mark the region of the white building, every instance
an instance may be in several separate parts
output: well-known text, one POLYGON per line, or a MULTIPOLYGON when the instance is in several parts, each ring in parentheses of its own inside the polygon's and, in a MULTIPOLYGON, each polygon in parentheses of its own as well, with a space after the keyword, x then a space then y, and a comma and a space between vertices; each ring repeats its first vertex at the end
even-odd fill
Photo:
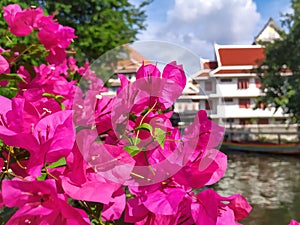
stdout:
POLYGON ((257 97, 261 95, 260 89, 261 85, 260 80, 256 74, 255 69, 264 58, 264 47, 259 45, 219 45, 215 44, 215 49, 216 61, 212 61, 201 59, 202 67, 198 75, 193 78, 199 83, 201 91, 199 105, 200 109, 207 109, 211 118, 221 123, 224 122, 232 124, 230 125, 261 124, 269 124, 280 123, 286 119, 287 115, 284 115, 280 109, 275 113, 275 109, 269 108, 264 109, 263 105, 258 106, 261 107, 254 110, 257 97))
POLYGON ((207 110, 210 117, 217 122, 227 127, 238 128, 252 127, 257 129, 266 128, 268 132, 274 129, 278 131, 281 129, 286 129, 287 125, 279 125, 288 121, 289 117, 283 113, 280 109, 275 112, 274 108, 266 108, 261 104, 255 110, 256 100, 262 94, 260 89, 261 85, 260 80, 255 71, 265 57, 264 52, 265 48, 262 44, 274 41, 274 39, 280 39, 280 29, 275 23, 271 17, 268 22, 255 38, 252 45, 214 45, 215 56, 215 60, 201 59, 201 67, 199 72, 193 76, 193 80, 190 80, 185 91, 175 105, 175 110, 181 113, 184 121, 191 121, 193 116, 197 110, 201 109, 207 110))
MULTIPOLYGON (((276 130, 279 124, 283 123, 288 119, 288 115, 284 115, 280 109, 276 111, 272 108, 263 109, 264 105, 260 105, 258 109, 254 109, 257 97, 262 94, 260 90, 261 83, 254 69, 261 63, 265 56, 264 51, 265 49, 263 45, 258 45, 258 43, 262 44, 280 38, 280 29, 271 18, 255 38, 252 45, 214 45, 215 55, 215 60, 203 59, 199 58, 201 66, 198 73, 189 79, 181 97, 174 103, 174 111, 179 113, 183 125, 187 125, 188 123, 193 121, 194 117, 199 109, 207 110, 209 116, 218 123, 228 126, 261 125, 276 125, 276 130)), ((131 81, 135 81, 135 72, 143 61, 151 63, 140 54, 130 47, 126 46, 128 53, 126 57, 118 63, 115 73, 124 73, 131 81)), ((121 84, 117 76, 110 79, 111 87, 108 89, 113 96, 116 90, 121 84)))

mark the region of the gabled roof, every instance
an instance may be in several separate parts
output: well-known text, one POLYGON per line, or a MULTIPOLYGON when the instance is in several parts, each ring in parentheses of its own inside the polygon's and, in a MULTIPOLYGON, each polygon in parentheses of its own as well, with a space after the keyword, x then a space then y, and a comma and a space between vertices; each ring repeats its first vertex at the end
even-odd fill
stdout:
POLYGON ((262 63, 262 62, 265 57, 264 52, 265 48, 261 46, 257 45, 219 45, 215 44, 215 48, 216 56, 218 64, 219 67, 228 66, 257 66, 262 63))
POLYGON ((195 77, 195 78, 200 79, 208 79, 205 77, 214 76, 228 76, 235 74, 234 76, 240 76, 251 75, 255 74, 255 68, 261 64, 265 58, 264 52, 265 48, 259 45, 221 45, 215 44, 215 49, 216 61, 212 61, 205 59, 200 59, 201 65, 201 69, 195 77))
POLYGON ((195 95, 199 94, 199 90, 200 91, 198 87, 196 86, 198 85, 193 84, 193 80, 192 79, 188 79, 185 87, 183 91, 182 95, 195 95))
POLYGON ((217 65, 217 61, 210 61, 206 60, 208 61, 203 62, 202 66, 201 64, 202 69, 209 69, 209 70, 217 68, 218 64, 217 65))
POLYGON ((209 72, 217 68, 218 66, 218 65, 217 61, 212 61, 208 59, 200 58, 200 69, 201 67, 200 71, 195 74, 194 78, 204 77, 208 77, 209 76, 209 72))
POLYGON ((279 39, 281 38, 281 34, 279 33, 283 32, 282 30, 276 23, 273 19, 274 18, 269 18, 268 22, 266 24, 263 28, 258 34, 259 35, 255 36, 253 44, 257 44, 260 42, 271 42, 275 40, 275 39, 279 39))

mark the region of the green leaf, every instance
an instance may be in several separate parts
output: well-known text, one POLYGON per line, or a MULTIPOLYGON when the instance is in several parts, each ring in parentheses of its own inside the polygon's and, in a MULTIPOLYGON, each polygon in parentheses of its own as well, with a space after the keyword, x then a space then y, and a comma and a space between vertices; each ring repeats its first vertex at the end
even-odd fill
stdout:
POLYGON ((61 106, 62 110, 65 110, 65 106, 62 102, 62 101, 64 98, 64 97, 60 95, 56 95, 49 93, 46 92, 42 94, 42 96, 52 98, 61 106))
POLYGON ((41 176, 37 176, 36 179, 40 181, 42 181, 46 179, 47 175, 46 173, 42 173, 42 175, 41 176))
POLYGON ((166 137, 166 132, 163 130, 159 128, 155 128, 154 135, 154 139, 158 142, 162 149, 163 147, 164 149, 164 144, 166 137))
POLYGON ((135 130, 146 130, 150 132, 152 134, 153 129, 151 125, 147 123, 142 123, 142 124, 136 127, 135 130))
POLYGON ((134 156, 138 154, 141 150, 140 149, 138 146, 132 145, 134 146, 125 146, 124 149, 126 151, 132 156, 134 156))
POLYGON ((16 80, 21 81, 25 83, 27 83, 19 74, 11 73, 9 74, 1 74, 0 79, 1 80, 16 80))
POLYGON ((137 137, 126 137, 128 141, 129 141, 131 145, 136 145, 140 143, 141 139, 137 137))
POLYGON ((134 121, 135 123, 137 116, 135 114, 131 113, 129 115, 129 120, 134 121))
POLYGON ((50 168, 55 168, 59 167, 64 166, 66 165, 66 161, 65 157, 63 157, 61 158, 57 161, 53 163, 49 166, 47 167, 50 168))
POLYGON ((41 94, 45 97, 47 97, 55 99, 58 103, 62 103, 60 102, 65 98, 63 96, 59 95, 53 95, 55 94, 44 92, 46 93, 41 94))
POLYGON ((11 208, 4 206, 3 206, 0 212, 1 223, 2 222, 4 221, 5 222, 0 224, 6 224, 6 223, 13 215, 17 210, 17 208, 16 207, 12 208, 11 208))
POLYGON ((54 98, 55 100, 55 95, 50 93, 45 92, 45 93, 42 94, 42 96, 47 97, 54 98))
POLYGON ((60 95, 56 95, 55 98, 56 101, 61 102, 64 98, 64 97, 60 95))

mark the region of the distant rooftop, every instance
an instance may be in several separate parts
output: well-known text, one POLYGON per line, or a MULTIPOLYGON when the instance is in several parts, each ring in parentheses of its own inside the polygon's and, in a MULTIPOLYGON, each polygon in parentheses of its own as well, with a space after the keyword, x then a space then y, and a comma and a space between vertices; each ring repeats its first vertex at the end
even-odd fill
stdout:
POLYGON ((276 23, 271 17, 263 28, 254 39, 253 45, 254 44, 262 44, 267 42, 271 42, 275 40, 276 39, 281 39, 281 32, 283 32, 283 31, 276 23))
POLYGON ((215 49, 218 63, 218 66, 249 66, 247 65, 255 66, 259 65, 263 60, 265 57, 264 52, 265 48, 261 46, 257 45, 250 45, 246 46, 240 45, 215 45, 215 49))

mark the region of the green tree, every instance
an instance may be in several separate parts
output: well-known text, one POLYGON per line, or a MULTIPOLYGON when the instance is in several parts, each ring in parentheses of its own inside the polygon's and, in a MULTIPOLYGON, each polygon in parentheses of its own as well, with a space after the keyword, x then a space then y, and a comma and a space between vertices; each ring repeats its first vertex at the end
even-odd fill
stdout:
POLYGON ((281 108, 287 113, 291 115, 293 122, 300 122, 300 0, 292 0, 291 4, 293 11, 290 13, 283 15, 283 24, 286 28, 287 33, 283 35, 281 40, 277 40, 272 43, 267 44, 265 52, 266 57, 258 71, 262 81, 262 86, 261 90, 265 94, 258 99, 258 105, 262 102, 267 106, 275 107, 276 109, 281 108))
MULTIPOLYGON (((146 16, 144 7, 149 4, 153 0, 141 0, 139 5, 135 5, 126 0, 68 0, 64 1, 48 0, 0 0, 2 6, 12 3, 19 3, 22 7, 31 6, 40 6, 50 14, 55 14, 57 19, 61 24, 75 28, 75 33, 78 37, 73 46, 76 52, 76 59, 82 62, 86 60, 92 61, 109 50, 126 43, 129 43, 135 40, 138 33, 145 28, 145 22, 146 16)), ((1 21, 0 28, 0 34, 3 38, 7 33, 7 24, 1 21)), ((0 47, 9 47, 6 39, 2 38, 0 41, 0 47)), ((27 42, 26 38, 24 38, 23 42, 27 42)))

